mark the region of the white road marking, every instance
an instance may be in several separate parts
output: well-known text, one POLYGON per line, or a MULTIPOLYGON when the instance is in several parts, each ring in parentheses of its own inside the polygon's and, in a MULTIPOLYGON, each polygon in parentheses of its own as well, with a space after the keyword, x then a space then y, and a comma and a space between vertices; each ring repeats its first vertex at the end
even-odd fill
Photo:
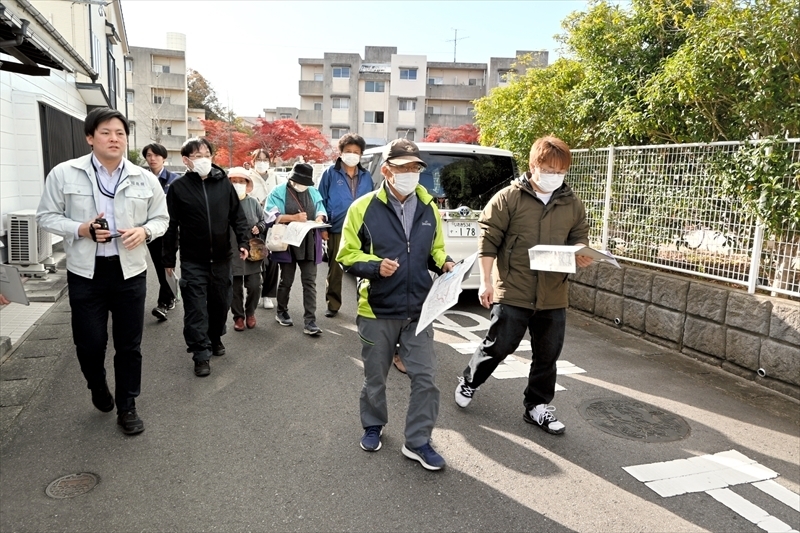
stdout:
POLYGON ((768 480, 766 481, 752 483, 752 485, 773 497, 796 511, 800 513, 800 495, 795 493, 774 481, 768 480))
POLYGON ((749 483, 793 509, 800 512, 800 496, 773 481, 766 481, 778 476, 777 473, 734 450, 714 454, 663 462, 623 467, 624 470, 664 498, 688 493, 705 492, 737 513, 766 531, 783 532, 794 531, 791 527, 726 487, 749 483))

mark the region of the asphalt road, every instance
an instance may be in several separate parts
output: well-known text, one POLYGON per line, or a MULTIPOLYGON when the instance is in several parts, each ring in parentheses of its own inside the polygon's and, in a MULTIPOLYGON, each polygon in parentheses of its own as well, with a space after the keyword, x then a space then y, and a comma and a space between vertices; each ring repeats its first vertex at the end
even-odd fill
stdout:
MULTIPOLYGON (((145 357, 142 392, 136 403, 147 431, 131 438, 119 432, 114 415, 94 410, 72 347, 67 298, 59 302, 7 363, 38 371, 37 389, 0 442, 0 531, 17 531, 622 531, 693 531, 756 532, 781 524, 800 529, 800 510, 765 493, 754 482, 735 482, 722 492, 688 489, 689 493, 664 497, 622 468, 735 451, 775 473, 771 482, 797 495, 800 487, 800 414, 798 402, 570 311, 563 359, 586 372, 559 376, 555 414, 568 426, 564 436, 552 436, 522 421, 524 378, 489 379, 465 410, 452 400, 456 381, 469 358, 451 346, 473 341, 484 333, 487 314, 470 291, 436 329, 441 408, 432 443, 449 463, 443 472, 430 472, 400 455, 410 380, 392 369, 388 381, 389 421, 380 452, 368 454, 359 448, 358 396, 363 378, 352 280, 346 279, 344 309, 333 320, 323 317, 325 265, 320 266, 318 280, 320 338, 304 336, 301 327, 280 328, 271 310, 257 310, 258 328, 224 336, 227 355, 212 360, 212 375, 197 379, 183 341, 181 306, 161 325, 148 314, 156 296, 156 276, 149 276, 148 308, 142 349, 145 357), (600 430, 580 413, 594 399, 643 402, 680 417, 688 424, 689 435, 677 441, 653 442, 619 437, 600 430), (64 475, 90 471, 101 480, 90 492, 68 499, 53 499, 44 492, 49 483, 64 475), (734 503, 727 506, 717 500, 730 492, 734 503), (768 522, 741 499, 772 517, 768 522)), ((291 299, 291 316, 302 323, 301 288, 298 278, 291 299)), ((632 417, 622 411, 614 424, 619 427, 632 417)))

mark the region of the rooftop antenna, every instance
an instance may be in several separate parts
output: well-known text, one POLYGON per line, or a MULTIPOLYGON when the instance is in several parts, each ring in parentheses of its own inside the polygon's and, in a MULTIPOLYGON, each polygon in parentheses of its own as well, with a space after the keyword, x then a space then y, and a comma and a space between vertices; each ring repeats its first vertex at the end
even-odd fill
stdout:
POLYGON ((454 28, 450 28, 454 30, 455 34, 454 39, 450 40, 446 40, 445 42, 453 42, 454 44, 454 59, 453 61, 455 64, 456 60, 456 55, 457 43, 460 39, 461 40, 469 38, 470 37, 464 37, 458 38, 457 34, 458 30, 454 28))

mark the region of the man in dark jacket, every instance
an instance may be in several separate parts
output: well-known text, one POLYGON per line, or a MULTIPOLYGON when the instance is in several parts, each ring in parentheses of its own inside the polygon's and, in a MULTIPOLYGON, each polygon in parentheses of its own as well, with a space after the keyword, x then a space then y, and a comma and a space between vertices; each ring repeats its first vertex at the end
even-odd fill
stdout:
MULTIPOLYGON (((476 349, 455 390, 455 401, 462 409, 470 403, 476 390, 487 380, 499 363, 516 350, 526 331, 531 332, 532 362, 527 387, 524 392, 524 421, 535 425, 552 434, 563 434, 566 426, 553 415, 555 408, 549 405, 554 397, 556 381, 556 365, 564 343, 568 297, 567 277, 564 273, 532 271, 527 250, 537 244, 556 245, 588 244, 589 229, 583 204, 563 180, 571 162, 570 148, 561 140, 554 137, 543 137, 532 145, 529 161, 530 171, 496 194, 480 215, 479 262, 481 277, 479 296, 482 306, 491 309, 490 327, 485 338, 476 349)), ((575 256, 579 267, 589 266, 593 259, 583 256, 575 256)))
MULTIPOLYGON (((176 296, 172 291, 166 278, 165 270, 162 261, 162 237, 152 239, 147 245, 159 283, 159 290, 157 302, 157 307, 151 311, 160 323, 167 320, 168 311, 175 308, 176 296)), ((157 178, 165 194, 167 193, 170 185, 180 176, 168 170, 164 165, 168 152, 162 144, 152 143, 144 147, 141 152, 147 163, 148 168, 157 178)))
POLYGON ((423 303, 433 283, 429 270, 439 274, 452 270, 454 264, 445 252, 441 218, 433 198, 419 182, 419 173, 426 166, 413 142, 400 138, 386 146, 381 172, 386 180, 375 193, 365 195, 353 202, 346 216, 337 260, 347 272, 357 276, 359 299, 357 325, 362 347, 365 379, 360 398, 361 423, 364 430, 360 445, 363 450, 374 453, 380 449, 382 429, 388 420, 386 396, 386 377, 398 343, 400 356, 411 379, 411 393, 406 419, 405 442, 401 450, 404 456, 417 461, 427 470, 441 470, 446 462, 430 445, 431 434, 438 415, 439 391, 435 384, 436 359, 433 347, 433 329, 431 324, 417 335, 416 331, 423 303))
POLYGON ((181 262, 180 288, 184 304, 184 337, 188 347, 187 351, 193 353, 195 375, 199 377, 210 375, 210 355, 222 356, 226 352, 220 338, 225 332, 225 324, 232 299, 232 284, 231 261, 233 252, 229 238, 229 228, 233 229, 237 237, 240 258, 247 259, 248 253, 249 227, 236 192, 222 169, 212 164, 213 146, 205 138, 194 138, 186 141, 181 149, 182 159, 188 170, 184 176, 172 184, 167 193, 167 204, 171 220, 163 243, 163 264, 171 276, 176 263, 176 252, 180 246, 181 262))

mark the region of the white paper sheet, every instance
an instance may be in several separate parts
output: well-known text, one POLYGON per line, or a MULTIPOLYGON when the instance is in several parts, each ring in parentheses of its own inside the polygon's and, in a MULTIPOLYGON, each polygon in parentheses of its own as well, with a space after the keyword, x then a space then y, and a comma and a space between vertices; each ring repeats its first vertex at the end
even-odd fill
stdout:
POLYGON ((436 278, 424 302, 416 330, 417 335, 429 325, 440 315, 458 302, 458 296, 462 291, 461 286, 464 280, 468 278, 477 257, 477 252, 456 263, 453 270, 436 278))

